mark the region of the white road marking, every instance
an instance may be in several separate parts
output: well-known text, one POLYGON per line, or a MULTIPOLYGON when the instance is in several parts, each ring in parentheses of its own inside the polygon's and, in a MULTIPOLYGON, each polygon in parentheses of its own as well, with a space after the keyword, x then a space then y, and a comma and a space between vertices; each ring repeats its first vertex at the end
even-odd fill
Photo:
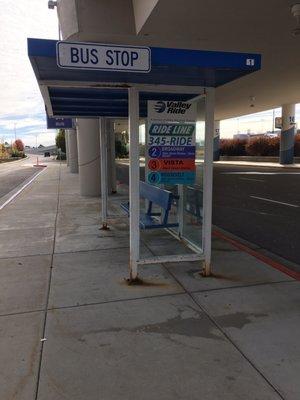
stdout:
POLYGON ((7 200, 1 205, 0 206, 0 211, 7 205, 15 198, 28 186, 46 169, 42 169, 41 171, 36 174, 25 184, 16 192, 7 200))
POLYGON ((239 171, 232 171, 230 172, 222 172, 219 174, 234 175, 300 175, 300 172, 268 172, 250 171, 243 171, 245 172, 239 171))
POLYGON ((266 181, 252 178, 238 178, 241 180, 253 181, 260 182, 264 182, 266 181))
POLYGON ((290 207, 299 208, 299 206, 297 205, 292 204, 278 201, 270 199, 260 197, 256 196, 249 196, 252 198, 261 200, 274 203, 285 205, 290 207))

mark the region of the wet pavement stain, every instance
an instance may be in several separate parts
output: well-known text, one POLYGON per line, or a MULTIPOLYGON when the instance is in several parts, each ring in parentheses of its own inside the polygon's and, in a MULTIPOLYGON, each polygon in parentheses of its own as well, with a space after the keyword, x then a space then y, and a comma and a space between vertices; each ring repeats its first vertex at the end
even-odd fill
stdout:
POLYGON ((147 280, 139 278, 137 280, 133 281, 129 280, 131 279, 124 278, 120 283, 122 285, 124 285, 128 287, 141 287, 139 286, 148 287, 167 287, 171 285, 169 283, 161 282, 157 280, 151 280, 147 279, 147 280))
POLYGON ((224 340, 223 336, 217 332, 215 328, 210 324, 205 315, 197 310, 194 310, 194 316, 188 317, 183 317, 183 312, 191 311, 189 310, 178 309, 179 313, 178 315, 163 322, 137 326, 132 328, 122 327, 110 328, 90 331, 80 337, 82 341, 88 335, 94 334, 128 332, 136 334, 146 334, 151 333, 163 335, 168 339, 175 341, 169 335, 177 335, 192 338, 201 338, 217 340, 224 340))
POLYGON ((174 334, 189 337, 201 337, 211 339, 215 339, 219 340, 222 338, 220 336, 213 333, 209 324, 202 318, 191 317, 189 318, 183 318, 179 315, 166 321, 161 323, 153 324, 146 325, 137 329, 136 332, 141 333, 157 333, 169 335, 170 334, 174 334))
POLYGON ((230 381, 234 381, 237 379, 235 377, 231 376, 226 376, 226 379, 230 381))
POLYGON ((245 325, 250 324, 254 322, 256 318, 261 318, 269 316, 267 315, 269 314, 259 313, 249 313, 237 312, 235 313, 229 314, 215 317, 216 322, 224 328, 233 328, 242 329, 245 325))

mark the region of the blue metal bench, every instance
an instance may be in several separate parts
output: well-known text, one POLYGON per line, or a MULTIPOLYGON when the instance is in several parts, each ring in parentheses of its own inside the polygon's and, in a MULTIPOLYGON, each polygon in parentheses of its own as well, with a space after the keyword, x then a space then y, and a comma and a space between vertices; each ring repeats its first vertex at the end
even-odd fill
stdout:
MULTIPOLYGON (((168 220, 169 216, 169 212, 171 208, 174 196, 171 192, 149 184, 144 182, 140 181, 140 197, 148 200, 148 208, 146 213, 140 213, 140 225, 141 229, 150 229, 169 228, 178 227, 178 223, 169 223, 168 220), (161 216, 161 213, 156 213, 152 211, 153 205, 154 204, 162 208, 163 214, 162 222, 154 217, 161 216)), ((121 203, 121 207, 129 216, 129 202, 121 203)))

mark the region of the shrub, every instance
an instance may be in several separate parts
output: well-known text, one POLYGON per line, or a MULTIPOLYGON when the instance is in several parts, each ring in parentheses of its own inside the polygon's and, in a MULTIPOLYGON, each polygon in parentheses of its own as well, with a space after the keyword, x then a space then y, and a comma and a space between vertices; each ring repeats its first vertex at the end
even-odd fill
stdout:
POLYGON ((16 149, 18 148, 13 148, 11 152, 11 157, 15 158, 20 157, 24 158, 23 157, 23 152, 22 152, 18 150, 16 149))
POLYGON ((236 139, 221 139, 220 142, 220 155, 235 156, 242 156, 246 155, 246 151, 245 149, 247 142, 246 140, 236 139))
POLYGON ((56 145, 58 149, 62 149, 60 150, 64 153, 66 153, 65 135, 65 130, 60 128, 57 134, 55 139, 56 141, 56 145))
POLYGON ((117 158, 123 158, 128 156, 128 151, 125 144, 122 141, 116 140, 115 145, 115 154, 117 158))
POLYGON ((63 152, 59 152, 56 158, 58 160, 66 160, 66 153, 63 152))
POLYGON ((246 151, 247 155, 254 156, 279 156, 280 138, 278 137, 273 137, 275 138, 267 137, 260 137, 258 138, 253 138, 247 143, 246 147, 246 151))
POLYGON ((9 154, 7 150, 4 145, 0 143, 0 159, 5 159, 9 158, 9 154))

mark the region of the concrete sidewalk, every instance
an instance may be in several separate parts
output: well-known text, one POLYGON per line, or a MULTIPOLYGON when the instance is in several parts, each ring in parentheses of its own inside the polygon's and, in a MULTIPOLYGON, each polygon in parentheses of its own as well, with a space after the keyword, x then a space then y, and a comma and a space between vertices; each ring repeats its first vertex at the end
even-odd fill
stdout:
MULTIPOLYGON (((12 202, 1 211, 0 226, 0 400, 7 400, 141 400, 219 400, 298 400, 300 396, 300 348, 299 339, 300 317, 300 294, 298 282, 219 239, 213 241, 213 256, 214 276, 209 278, 200 277, 198 263, 187 263, 145 266, 140 270, 145 283, 141 286, 128 286, 124 280, 128 275, 128 224, 119 207, 120 201, 126 197, 126 190, 110 198, 110 213, 115 215, 110 231, 99 231, 100 200, 95 198, 81 198, 78 193, 78 176, 68 173, 65 165, 51 162, 43 173, 12 202)), ((154 255, 188 251, 167 232, 142 232, 142 255, 154 255)))

